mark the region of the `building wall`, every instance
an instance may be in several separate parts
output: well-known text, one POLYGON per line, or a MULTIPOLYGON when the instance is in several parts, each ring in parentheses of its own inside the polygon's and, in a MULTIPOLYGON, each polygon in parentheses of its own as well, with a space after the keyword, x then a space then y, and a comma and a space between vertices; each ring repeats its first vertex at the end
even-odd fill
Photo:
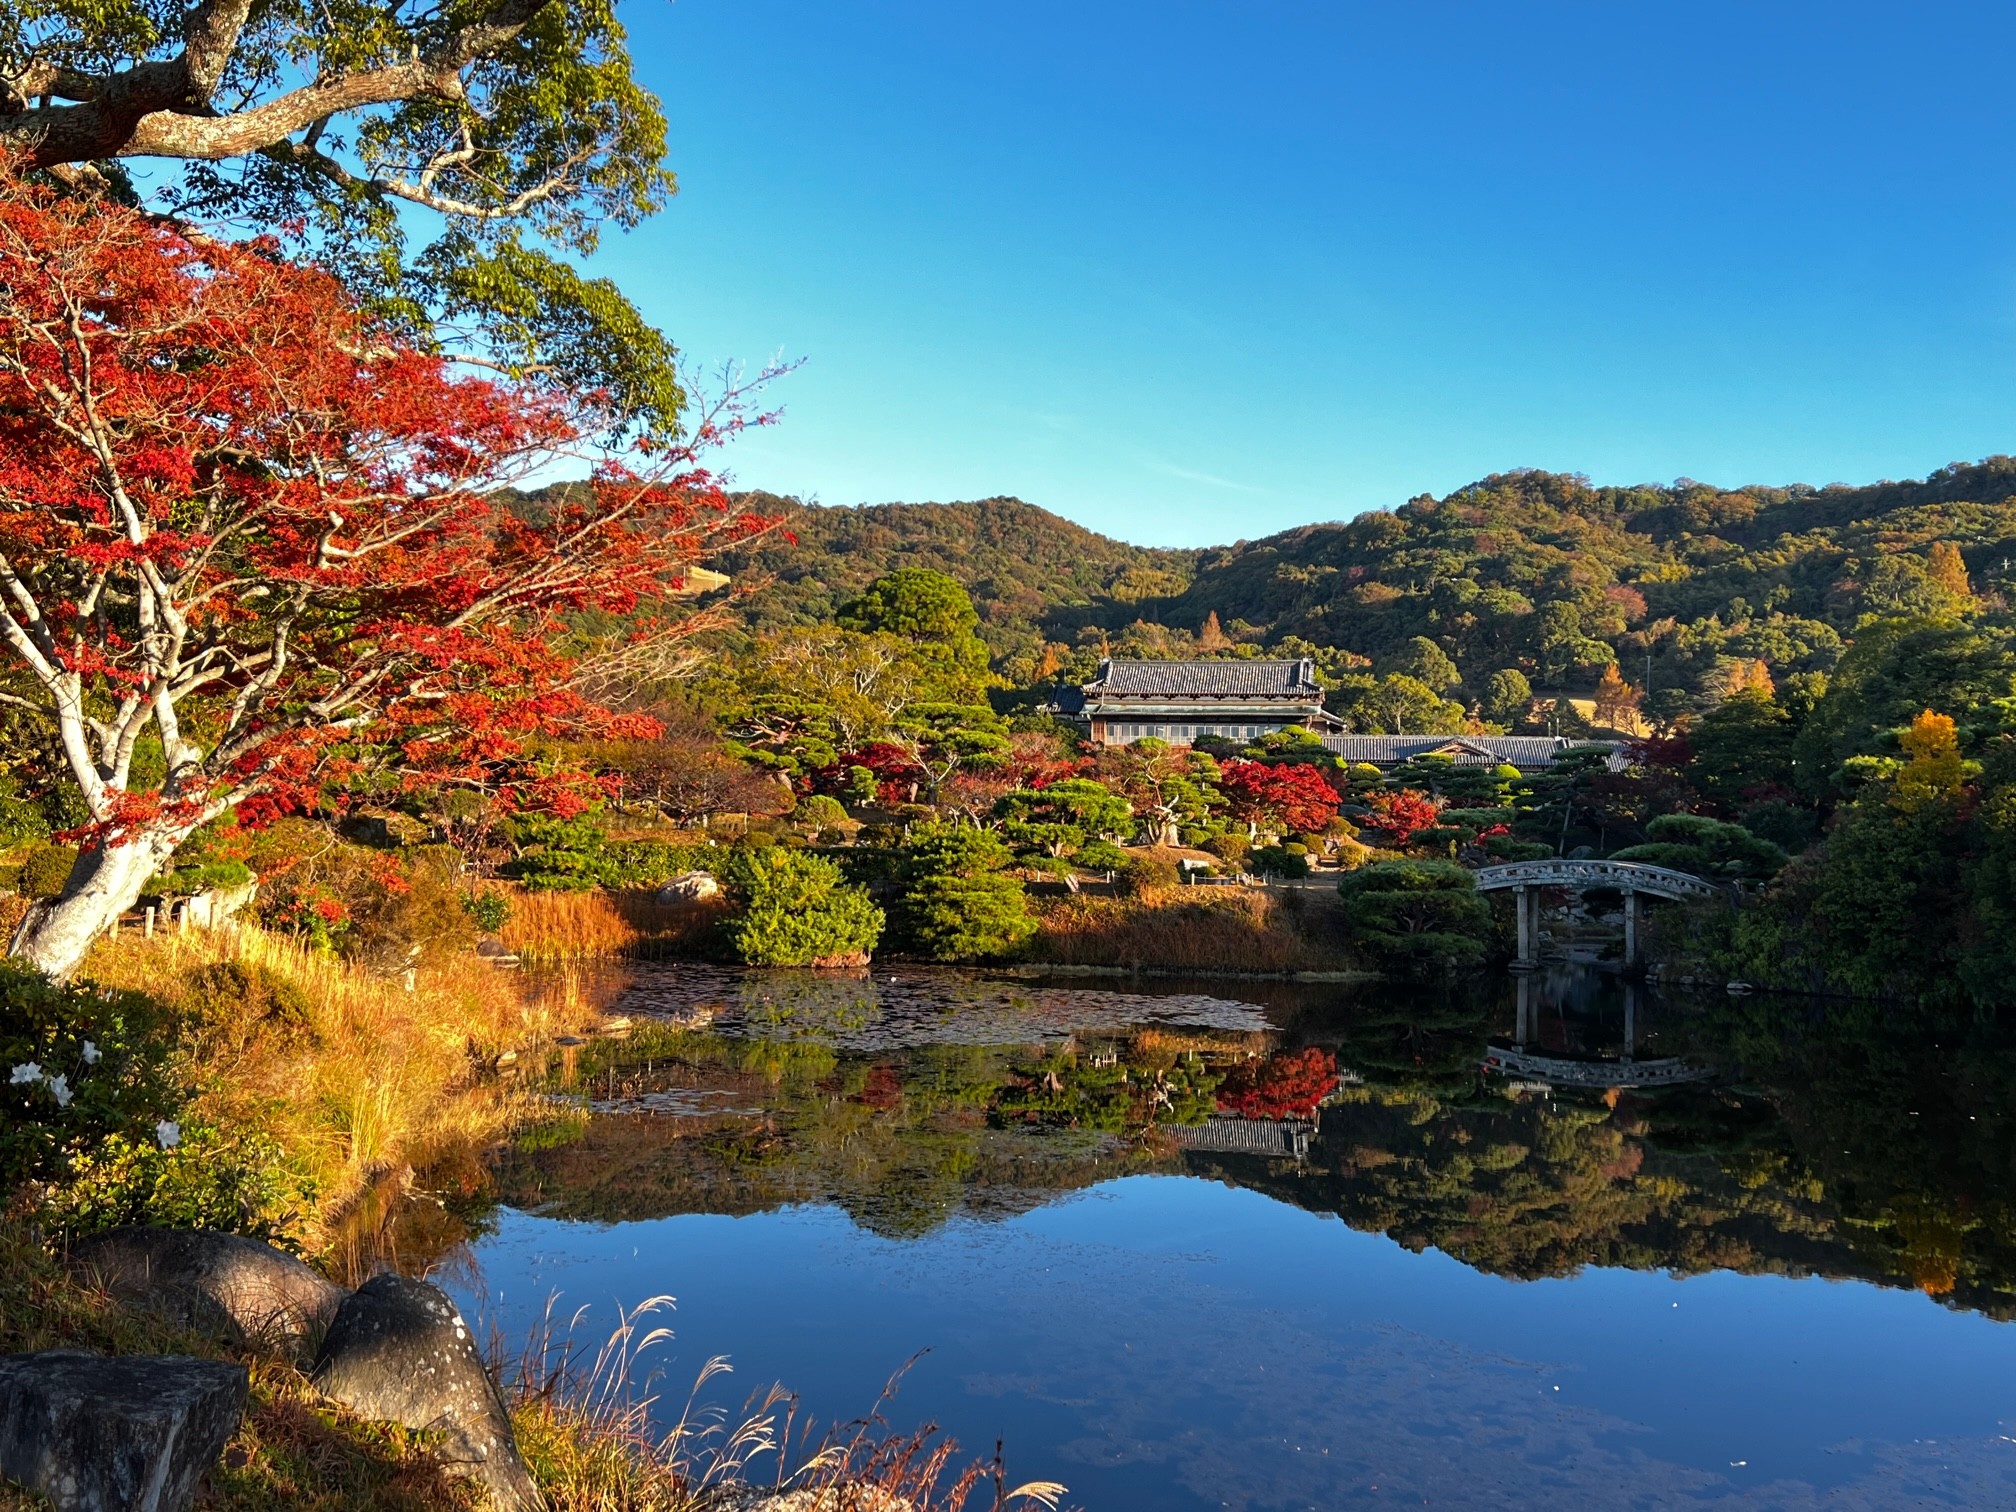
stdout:
POLYGON ((1241 716, 1236 719, 1201 713, 1188 717, 1132 716, 1100 716, 1091 721, 1091 738, 1095 743, 1105 745, 1124 745, 1143 738, 1158 738, 1175 745, 1190 745, 1201 735, 1217 735, 1233 739, 1249 739, 1299 722, 1299 717, 1241 716))

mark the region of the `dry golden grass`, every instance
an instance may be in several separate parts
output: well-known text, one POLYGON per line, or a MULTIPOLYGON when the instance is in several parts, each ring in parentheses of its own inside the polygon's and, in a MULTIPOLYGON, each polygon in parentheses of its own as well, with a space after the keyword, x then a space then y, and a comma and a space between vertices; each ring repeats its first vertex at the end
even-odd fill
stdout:
POLYGON ((510 914, 499 938, 507 949, 530 960, 559 960, 614 956, 644 951, 675 950, 701 937, 725 912, 725 903, 660 903, 651 891, 531 892, 509 889, 510 914))
POLYGON ((1131 899, 1080 896, 1047 900, 1039 906, 1039 930, 1025 949, 1025 959, 1051 965, 1111 966, 1181 972, 1281 972, 1348 969, 1352 963, 1335 939, 1335 926, 1323 901, 1298 899, 1296 905, 1267 892, 1230 889, 1160 889, 1131 899))
POLYGON ((500 1053, 591 1025, 598 1013, 565 979, 533 986, 471 955, 417 971, 411 987, 250 927, 103 940, 82 972, 93 981, 145 990, 184 1012, 190 1025, 188 1072, 200 1090, 188 1115, 220 1127, 255 1130, 277 1141, 292 1166, 312 1182, 319 1211, 301 1218, 295 1238, 318 1249, 348 1208, 389 1175, 428 1164, 457 1146, 492 1142, 532 1114, 528 1097, 481 1073, 500 1053))

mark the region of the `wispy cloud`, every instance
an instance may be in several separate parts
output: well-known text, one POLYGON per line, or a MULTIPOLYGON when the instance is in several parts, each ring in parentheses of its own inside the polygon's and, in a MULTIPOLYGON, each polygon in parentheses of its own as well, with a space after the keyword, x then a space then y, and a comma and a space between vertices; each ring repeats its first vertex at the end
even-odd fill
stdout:
POLYGON ((1168 476, 1242 493, 1261 493, 1269 491, 1259 486, 1241 482, 1209 473, 1186 468, 1162 461, 1151 461, 1149 465, 1156 471, 1168 476))

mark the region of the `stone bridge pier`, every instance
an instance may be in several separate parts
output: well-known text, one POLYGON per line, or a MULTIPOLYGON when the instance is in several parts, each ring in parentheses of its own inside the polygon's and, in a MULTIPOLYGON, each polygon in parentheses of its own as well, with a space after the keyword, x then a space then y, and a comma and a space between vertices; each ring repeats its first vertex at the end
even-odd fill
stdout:
POLYGON ((1639 964, 1644 897, 1678 900, 1724 897, 1727 891, 1715 883, 1672 869, 1627 862, 1554 858, 1481 868, 1475 875, 1478 891, 1513 890, 1517 925, 1517 954, 1514 969, 1530 969, 1539 963, 1542 893, 1551 887, 1581 892, 1601 889, 1620 891, 1624 897, 1624 964, 1628 967, 1639 964))

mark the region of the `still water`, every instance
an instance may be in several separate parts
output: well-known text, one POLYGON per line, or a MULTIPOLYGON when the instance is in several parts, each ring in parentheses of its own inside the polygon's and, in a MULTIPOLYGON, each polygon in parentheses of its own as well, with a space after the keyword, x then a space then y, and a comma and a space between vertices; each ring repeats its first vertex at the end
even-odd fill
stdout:
POLYGON ((1091 1512, 1439 1505, 1454 1507, 2016 1507, 2016 1051, 1982 1026, 1761 997, 1665 1000, 1573 971, 1462 991, 1221 982, 1049 980, 879 968, 870 976, 750 972, 640 964, 612 988, 633 1034, 573 1050, 556 1075, 593 1113, 579 1138, 506 1156, 493 1209, 451 1284, 511 1338, 548 1308, 588 1308, 588 1334, 651 1295, 676 1295, 675 1339, 658 1357, 670 1383, 726 1353, 736 1375, 707 1389, 726 1408, 776 1380, 829 1420, 861 1414, 914 1355, 888 1416, 901 1427, 932 1420, 981 1455, 1003 1440, 1010 1479, 1054 1478, 1091 1512))

